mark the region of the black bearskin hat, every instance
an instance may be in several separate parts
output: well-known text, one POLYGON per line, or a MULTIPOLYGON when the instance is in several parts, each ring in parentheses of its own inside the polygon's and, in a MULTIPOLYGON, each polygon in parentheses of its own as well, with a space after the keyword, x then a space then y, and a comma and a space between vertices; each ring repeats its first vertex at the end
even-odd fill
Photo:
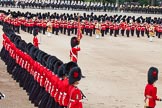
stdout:
POLYGON ((49 58, 48 56, 47 63, 47 68, 51 70, 51 72, 54 68, 53 64, 55 64, 56 63, 58 59, 54 56, 50 56, 49 58))
POLYGON ((157 79, 158 81, 158 69, 155 67, 150 67, 149 71, 148 72, 148 82, 149 84, 153 84, 157 79))
POLYGON ((35 60, 36 60, 34 53, 38 50, 35 46, 32 46, 29 51, 29 55, 35 60))
POLYGON ((21 37, 20 36, 16 36, 15 40, 14 38, 14 43, 17 48, 19 48, 19 42, 21 41, 21 37))
POLYGON ((2 29, 5 34, 9 37, 14 34, 16 33, 10 28, 8 24, 3 24, 3 29, 2 29))
POLYGON ((71 61, 69 62, 65 65, 65 73, 68 77, 69 75, 70 70, 74 67, 77 67, 78 66, 77 63, 71 61))
POLYGON ((47 59, 51 56, 49 54, 45 54, 42 59, 42 65, 46 67, 47 67, 47 59))
POLYGON ((71 46, 72 48, 78 45, 79 45, 79 41, 78 41, 77 37, 72 37, 71 40, 71 46))
POLYGON ((16 34, 12 34, 10 37, 10 39, 13 43, 14 41, 14 39, 18 36, 16 34))
POLYGON ((64 75, 65 77, 65 68, 66 64, 62 64, 58 70, 58 74, 57 72, 58 77, 63 78, 64 75))
POLYGON ((59 62, 59 59, 53 59, 50 64, 50 68, 49 68, 54 74, 55 72, 54 73, 55 68, 55 65, 58 60, 59 62))
POLYGON ((54 65, 54 70, 53 70, 56 76, 58 74, 58 70, 63 63, 61 60, 58 60, 54 65))
POLYGON ((45 52, 40 50, 38 53, 37 57, 37 61, 43 65, 42 63, 43 57, 47 54, 45 52))
POLYGON ((26 47, 26 52, 29 54, 31 47, 34 46, 32 43, 28 43, 26 47))
POLYGON ((37 61, 37 56, 40 51, 38 48, 36 51, 35 50, 33 56, 35 61, 37 61))
POLYGON ((24 52, 25 52, 27 44, 24 40, 20 40, 19 44, 19 48, 24 52))
POLYGON ((75 67, 71 69, 69 75, 69 84, 73 84, 77 81, 80 81, 81 79, 82 74, 81 73, 81 69, 79 67, 75 67))

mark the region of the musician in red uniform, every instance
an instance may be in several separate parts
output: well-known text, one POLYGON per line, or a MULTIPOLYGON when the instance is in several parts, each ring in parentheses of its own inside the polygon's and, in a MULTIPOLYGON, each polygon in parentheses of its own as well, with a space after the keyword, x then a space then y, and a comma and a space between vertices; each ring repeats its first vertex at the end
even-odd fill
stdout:
POLYGON ((158 79, 158 69, 154 67, 151 67, 148 72, 148 83, 145 88, 144 94, 145 98, 145 107, 148 108, 155 108, 156 104, 156 101, 162 101, 162 99, 158 97, 157 96, 157 89, 155 84, 158 79))
POLYGON ((70 51, 70 60, 77 63, 78 55, 78 51, 80 51, 80 47, 78 46, 80 42, 77 38, 78 37, 72 37, 71 40, 71 47, 72 47, 70 51))
POLYGON ((70 97, 69 99, 69 103, 68 108, 83 108, 82 103, 82 99, 83 95, 81 91, 77 86, 78 86, 79 82, 81 79, 82 74, 81 73, 81 69, 79 67, 76 67, 72 68, 69 74, 69 84, 70 84, 69 88, 68 93, 70 97))

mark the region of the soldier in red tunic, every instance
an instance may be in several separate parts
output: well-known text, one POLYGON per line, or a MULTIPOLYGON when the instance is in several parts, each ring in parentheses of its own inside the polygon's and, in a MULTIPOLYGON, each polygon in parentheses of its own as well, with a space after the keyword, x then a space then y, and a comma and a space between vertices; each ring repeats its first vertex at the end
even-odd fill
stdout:
POLYGON ((140 35, 141 28, 140 24, 140 20, 137 20, 136 33, 136 34, 139 39, 140 35))
POLYGON ((157 31, 158 31, 158 38, 160 38, 162 33, 162 25, 160 24, 157 31))
POLYGON ((119 26, 117 22, 118 21, 115 21, 114 28, 114 37, 118 37, 117 36, 119 30, 119 26))
POLYGON ((67 27, 68 36, 72 35, 71 34, 72 27, 72 23, 73 22, 69 21, 67 27))
POLYGON ((69 99, 69 103, 68 108, 83 108, 82 103, 82 99, 83 95, 81 91, 77 86, 79 83, 79 82, 81 79, 82 74, 81 73, 81 69, 79 67, 76 67, 72 68, 69 74, 69 84, 70 84, 69 88, 68 93, 70 97, 69 99))
POLYGON ((113 20, 110 21, 112 22, 109 27, 110 29, 110 35, 111 37, 114 31, 114 24, 113 20))
POLYGON ((39 31, 38 28, 35 28, 33 32, 34 38, 33 39, 33 43, 35 47, 38 47, 38 40, 37 36, 39 31))
POLYGON ((60 26, 59 23, 61 23, 56 20, 55 25, 56 35, 58 35, 60 26))
POLYGON ((145 108, 155 108, 156 104, 156 101, 162 101, 162 99, 158 97, 157 96, 157 89, 155 85, 155 84, 158 79, 158 69, 154 67, 151 67, 148 72, 148 83, 145 88, 144 94, 145 98, 145 108))
POLYGON ((38 40, 37 36, 34 36, 33 41, 34 46, 37 47, 38 47, 38 40))
POLYGON ((125 19, 122 20, 124 21, 120 23, 120 27, 122 36, 124 36, 124 33, 126 28, 126 24, 125 19))
POLYGON ((126 25, 126 34, 128 38, 130 33, 131 28, 131 24, 129 23, 127 24, 126 25))
POLYGON ((134 31, 136 27, 134 18, 133 21, 131 24, 131 36, 134 36, 134 31))
POLYGON ((70 51, 70 60, 77 63, 78 55, 78 51, 80 51, 80 47, 78 46, 80 42, 77 38, 78 37, 72 37, 71 40, 71 47, 72 47, 70 51))
POLYGON ((105 22, 102 22, 101 25, 101 33, 102 37, 104 37, 106 30, 106 26, 105 22))
POLYGON ((15 31, 18 33, 20 33, 20 20, 19 22, 18 18, 16 18, 14 23, 15 31))
POLYGON ((141 35, 144 36, 144 33, 146 29, 145 25, 143 23, 145 22, 142 22, 141 27, 141 35))
POLYGON ((59 96, 58 100, 60 107, 58 108, 66 108, 68 104, 69 100, 68 98, 69 98, 68 94, 67 93, 69 85, 68 80, 69 71, 74 67, 77 67, 77 64, 73 62, 68 62, 70 63, 67 63, 63 65, 62 66, 59 70, 58 75, 60 78, 62 82, 61 83, 59 86, 59 96), (65 95, 66 93, 67 95, 65 95))
POLYGON ((89 24, 89 29, 90 37, 92 37, 93 32, 94 28, 93 19, 91 19, 91 22, 89 24))

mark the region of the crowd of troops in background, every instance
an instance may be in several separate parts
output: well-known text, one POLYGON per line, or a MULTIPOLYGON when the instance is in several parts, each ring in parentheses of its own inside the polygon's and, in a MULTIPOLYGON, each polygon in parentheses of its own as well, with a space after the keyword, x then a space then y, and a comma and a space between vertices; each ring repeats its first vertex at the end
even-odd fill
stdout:
POLYGON ((35 8, 42 9, 58 9, 73 10, 96 11, 114 11, 127 12, 144 13, 161 14, 162 12, 162 7, 160 6, 151 6, 147 5, 133 4, 122 4, 116 5, 118 4, 111 3, 105 2, 107 3, 101 2, 89 2, 77 1, 67 0, 69 1, 63 0, 46 0, 42 1, 36 0, 27 0, 9 1, 5 1, 1 0, 0 2, 0 6, 4 7, 8 7, 25 8, 30 8, 37 9, 35 8))
MULTIPOLYGON (((84 13, 83 15, 79 15, 80 19, 80 23, 81 29, 83 35, 91 36, 96 35, 96 34, 98 30, 102 37, 103 37, 109 33, 110 36, 114 36, 116 37, 119 35, 126 36, 128 37, 136 35, 138 37, 145 36, 149 37, 150 28, 151 26, 151 31, 155 31, 156 34, 153 36, 158 36, 158 38, 160 38, 162 34, 162 20, 161 18, 153 17, 155 18, 148 17, 144 18, 141 16, 136 18, 135 16, 118 15, 108 16, 107 14, 103 15, 94 15, 93 13, 89 14, 84 13)), ((56 13, 50 14, 49 12, 47 13, 39 13, 33 14, 29 12, 23 13, 19 12, 11 12, 9 9, 7 12, 2 10, 1 12, 0 19, 0 23, 8 23, 15 31, 16 32, 20 33, 20 28, 24 31, 29 33, 32 34, 35 27, 39 28, 39 32, 45 34, 47 33, 45 32, 51 32, 52 34, 59 35, 60 33, 68 36, 75 35, 77 34, 78 22, 78 15, 77 13, 71 14, 60 14, 56 13)))
MULTIPOLYGON (((11 74, 13 79, 17 82, 19 82, 19 86, 26 90, 27 94, 29 95, 29 99, 34 105, 39 107, 40 108, 82 108, 82 99, 84 96, 82 92, 77 86, 78 85, 80 80, 81 80, 82 74, 81 70, 77 63, 73 62, 64 63, 59 59, 56 56, 50 55, 36 47, 31 43, 27 43, 23 40, 22 40, 20 36, 16 35, 12 29, 7 25, 5 24, 3 27, 4 34, 3 35, 3 46, 0 53, 0 56, 7 66, 7 71, 11 74)), ((76 45, 76 41, 71 43, 72 45, 76 45)))

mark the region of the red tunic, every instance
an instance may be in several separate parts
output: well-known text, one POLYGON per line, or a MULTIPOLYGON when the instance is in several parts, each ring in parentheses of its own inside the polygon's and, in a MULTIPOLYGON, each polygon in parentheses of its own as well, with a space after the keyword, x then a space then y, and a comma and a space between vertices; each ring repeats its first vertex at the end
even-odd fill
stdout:
POLYGON ((90 28, 88 28, 93 30, 95 27, 93 23, 90 23, 90 28))
POLYGON ((103 22, 103 24, 101 24, 101 30, 106 30, 106 26, 103 22))
POLYGON ((109 24, 111 23, 107 21, 106 24, 106 28, 109 29, 109 24))
POLYGON ((80 52, 80 47, 76 46, 77 47, 73 47, 70 51, 70 55, 71 61, 76 62, 77 62, 78 52, 79 50, 80 52))
POLYGON ((63 106, 62 102, 63 94, 63 81, 65 80, 61 79, 60 80, 60 84, 58 86, 59 92, 58 96, 59 95, 58 97, 58 101, 59 105, 63 106))
POLYGON ((33 42, 34 46, 37 47, 38 47, 38 38, 35 36, 34 35, 33 42))
POLYGON ((162 27, 160 27, 162 26, 158 27, 158 32, 162 33, 162 27))
POLYGON ((56 82, 58 78, 56 75, 52 75, 50 79, 52 89, 51 87, 51 91, 50 94, 54 99, 54 97, 56 90, 56 82))
POLYGON ((123 21, 120 25, 121 30, 125 30, 126 28, 126 23, 124 22, 123 21))
POLYGON ((135 30, 136 27, 135 24, 132 24, 131 26, 131 30, 135 30))
POLYGON ((144 95, 146 100, 148 100, 148 106, 154 108, 156 104, 156 100, 159 100, 157 96, 156 97, 157 92, 157 88, 153 85, 149 84, 147 84, 145 88, 145 92, 144 95))
POLYGON ((60 89, 62 85, 62 80, 58 78, 57 81, 56 85, 55 86, 56 90, 54 96, 56 102, 59 102, 60 89))
POLYGON ((114 30, 119 30, 119 25, 115 24, 114 26, 114 30))
POLYGON ((114 24, 113 23, 109 26, 110 30, 114 30, 114 24))
POLYGON ((72 24, 68 23, 67 28, 67 29, 71 29, 72 28, 72 24))
POLYGON ((63 22, 63 28, 67 28, 67 22, 65 22, 67 21, 63 22))
POLYGON ((136 31, 140 31, 141 29, 140 25, 138 25, 136 29, 138 30, 136 31))
POLYGON ((82 103, 82 94, 80 90, 76 87, 71 85, 69 88, 69 91, 70 99, 68 108, 83 108, 82 103))
POLYGON ((126 26, 126 30, 130 31, 131 27, 132 26, 128 25, 126 26))
POLYGON ((145 26, 141 26, 141 31, 145 31, 145 26))
POLYGON ((62 89, 63 95, 61 101, 62 99, 62 105, 64 106, 68 106, 69 100, 69 93, 68 92, 69 88, 70 84, 69 86, 69 82, 68 78, 67 78, 63 80, 62 85, 62 89))
POLYGON ((48 93, 51 93, 52 85, 52 81, 51 80, 53 77, 53 75, 51 71, 45 68, 45 72, 44 75, 45 81, 44 85, 45 89, 48 93))

